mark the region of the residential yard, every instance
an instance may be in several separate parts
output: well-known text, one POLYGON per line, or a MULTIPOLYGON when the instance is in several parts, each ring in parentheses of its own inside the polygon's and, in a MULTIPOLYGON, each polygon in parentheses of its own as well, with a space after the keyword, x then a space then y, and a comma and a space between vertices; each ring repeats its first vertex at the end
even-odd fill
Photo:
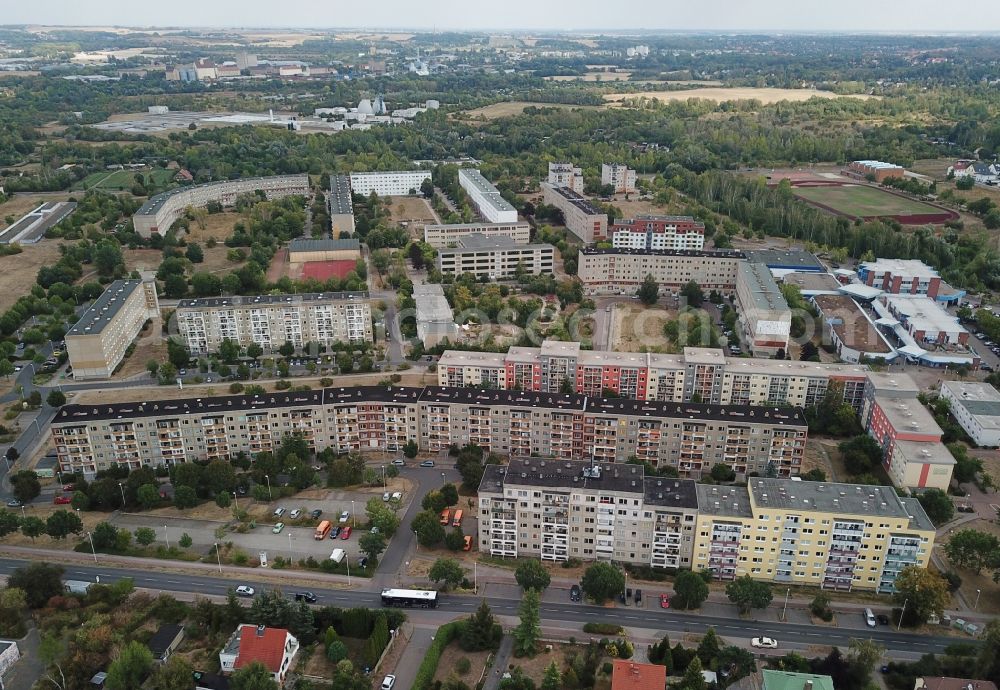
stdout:
POLYGON ((474 686, 483 675, 487 662, 492 654, 492 651, 469 652, 463 651, 456 641, 448 645, 442 652, 435 676, 435 680, 444 682, 453 674, 468 686, 474 686), (470 670, 463 674, 458 672, 458 662, 464 658, 470 662, 470 670))
MULTIPOLYGON (((580 646, 558 643, 551 643, 551 651, 546 650, 547 643, 541 643, 542 650, 533 657, 529 658, 511 658, 509 667, 520 666, 524 675, 534 680, 536 685, 540 685, 546 668, 554 661, 561 672, 565 669, 573 657, 584 653, 584 648, 580 646)), ((609 658, 605 657, 598 663, 597 682, 594 686, 595 690, 605 690, 611 687, 610 677, 602 673, 601 666, 609 658)), ((501 670, 506 672, 510 668, 501 670)))
POLYGON ((55 264, 61 256, 58 242, 53 240, 43 240, 35 245, 24 245, 22 253, 0 259, 3 269, 0 273, 0 312, 5 311, 13 305, 18 298, 28 293, 30 289, 35 283, 38 270, 43 266, 55 264))
MULTIPOLYGON (((977 598, 977 589, 980 593, 978 607, 979 612, 987 614, 1000 614, 1000 584, 993 581, 991 571, 987 569, 978 575, 967 569, 954 567, 953 569, 960 575, 962 581, 960 592, 971 607, 977 598)), ((962 525, 960 529, 972 529, 993 534, 1000 537, 1000 526, 994 521, 983 519, 978 519, 962 525)), ((942 560, 950 565, 942 548, 938 552, 942 560)), ((943 546, 947 539, 939 539, 939 544, 943 546)))

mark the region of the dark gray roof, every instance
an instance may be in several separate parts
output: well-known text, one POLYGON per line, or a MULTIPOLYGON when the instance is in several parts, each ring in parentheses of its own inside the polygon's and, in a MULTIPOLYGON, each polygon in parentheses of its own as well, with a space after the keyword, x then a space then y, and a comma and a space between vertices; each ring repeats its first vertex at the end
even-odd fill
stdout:
POLYGON ((317 251, 330 251, 349 250, 360 251, 360 242, 356 239, 321 239, 295 238, 289 242, 289 252, 317 251))
POLYGON ((695 480, 685 479, 677 479, 665 477, 646 477, 644 481, 644 501, 645 505, 661 506, 671 508, 678 508, 694 510, 698 509, 697 486, 695 480))
POLYGON ((643 255, 712 258, 746 259, 744 252, 733 250, 661 250, 618 248, 603 248, 594 246, 581 248, 580 253, 586 255, 643 255))
POLYGON ((366 291, 358 292, 334 292, 246 296, 214 297, 190 299, 186 299, 178 301, 178 309, 214 307, 251 307, 259 305, 274 305, 281 304, 296 305, 304 302, 335 301, 365 301, 370 297, 366 291))
POLYGON ((633 492, 640 496, 644 490, 644 469, 642 465, 601 462, 588 462, 534 458, 512 458, 508 466, 488 465, 480 485, 480 491, 501 492, 504 484, 541 487, 564 490, 579 489, 605 490, 620 492, 633 492), (597 473, 591 470, 597 468, 597 473))
POLYGON ((554 394, 538 392, 506 390, 489 390, 472 388, 428 386, 420 397, 421 403, 452 403, 487 406, 492 405, 504 405, 524 407, 535 407, 583 411, 586 407, 587 398, 583 395, 571 394, 554 394))
POLYGON ((142 289, 142 280, 115 280, 102 294, 83 314, 74 326, 67 332, 66 336, 95 335, 101 333, 114 317, 119 312, 126 301, 136 289, 142 289))
POLYGON ((167 651, 177 637, 183 630, 183 626, 171 624, 167 624, 161 626, 149 641, 147 645, 155 658, 161 658, 167 651))
POLYGON ((353 205, 350 178, 346 175, 332 175, 330 179, 329 202, 330 211, 331 215, 353 215, 353 205))
POLYGON ((809 252, 797 250, 747 250, 745 254, 748 262, 766 264, 770 268, 785 268, 812 271, 822 271, 826 270, 816 256, 809 252))
POLYGON ((606 214, 595 206, 587 199, 571 189, 564 187, 544 183, 569 202, 587 215, 597 215, 606 214))

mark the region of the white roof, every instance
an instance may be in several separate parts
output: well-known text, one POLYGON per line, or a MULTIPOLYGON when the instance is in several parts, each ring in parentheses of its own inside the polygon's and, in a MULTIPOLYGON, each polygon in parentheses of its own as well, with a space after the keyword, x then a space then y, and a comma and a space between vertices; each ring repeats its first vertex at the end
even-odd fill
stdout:
POLYGON ((874 299, 883 293, 882 289, 858 283, 852 283, 841 287, 838 290, 843 294, 861 299, 866 301, 874 299))
POLYGON ((938 277, 938 272, 920 260, 910 259, 894 259, 878 258, 874 261, 861 263, 860 268, 871 272, 880 273, 887 272, 896 276, 928 278, 938 277))
POLYGON ((930 337, 940 332, 951 333, 964 333, 965 329, 959 322, 957 317, 952 315, 945 311, 933 300, 924 296, 886 294, 882 298, 892 311, 900 316, 909 329, 923 331, 930 337))

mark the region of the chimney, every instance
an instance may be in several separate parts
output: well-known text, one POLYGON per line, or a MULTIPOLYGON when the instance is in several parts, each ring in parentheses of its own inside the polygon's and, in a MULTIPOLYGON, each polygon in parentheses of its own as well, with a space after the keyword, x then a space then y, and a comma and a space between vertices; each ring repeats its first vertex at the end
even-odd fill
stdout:
POLYGON ((257 637, 263 637, 266 629, 265 625, 262 624, 257 626, 256 631, 257 637))

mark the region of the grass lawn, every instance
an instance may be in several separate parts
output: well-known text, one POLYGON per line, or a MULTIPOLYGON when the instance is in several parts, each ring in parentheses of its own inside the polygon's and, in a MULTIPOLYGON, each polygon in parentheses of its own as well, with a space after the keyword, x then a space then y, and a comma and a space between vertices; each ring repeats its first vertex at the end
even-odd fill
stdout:
POLYGON ((940 213, 940 210, 927 204, 901 197, 864 185, 845 185, 825 187, 797 187, 793 190, 795 195, 808 201, 823 204, 843 214, 856 217, 887 215, 940 213))
POLYGON ((136 174, 140 174, 145 177, 152 176, 155 186, 161 186, 170 182, 177 172, 160 168, 155 168, 151 170, 138 171, 122 170, 108 171, 92 173, 76 184, 74 188, 85 190, 91 189, 116 190, 127 190, 131 188, 136 174))

